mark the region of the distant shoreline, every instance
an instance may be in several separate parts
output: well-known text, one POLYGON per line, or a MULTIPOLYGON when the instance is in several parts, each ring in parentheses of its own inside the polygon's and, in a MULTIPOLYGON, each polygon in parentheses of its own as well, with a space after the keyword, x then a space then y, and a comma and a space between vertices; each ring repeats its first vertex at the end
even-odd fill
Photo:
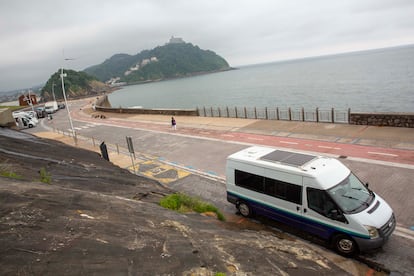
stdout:
POLYGON ((121 85, 117 86, 117 85, 111 87, 117 88, 117 87, 121 88, 125 86, 129 86, 136 85, 151 83, 156 82, 166 81, 170 80, 186 78, 198 76, 202 75, 206 75, 211 74, 223 72, 234 70, 239 70, 239 68, 235 67, 230 67, 228 68, 219 70, 207 71, 196 72, 181 76, 166 78, 157 79, 153 80, 149 80, 134 82, 130 82, 123 85, 121 85))

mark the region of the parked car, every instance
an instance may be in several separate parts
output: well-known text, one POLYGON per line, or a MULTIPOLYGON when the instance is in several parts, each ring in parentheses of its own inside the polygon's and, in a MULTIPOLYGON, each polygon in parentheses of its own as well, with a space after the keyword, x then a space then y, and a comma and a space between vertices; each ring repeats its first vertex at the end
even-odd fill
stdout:
POLYGON ((16 111, 12 113, 12 116, 15 118, 22 117, 26 117, 30 119, 36 124, 38 123, 38 118, 36 112, 32 111, 16 111))
POLYGON ((37 124, 37 118, 35 122, 35 118, 31 118, 28 114, 26 114, 23 112, 16 112, 18 113, 13 113, 13 116, 15 120, 16 124, 17 127, 22 128, 31 128, 36 126, 37 124))
POLYGON ((46 115, 45 108, 43 107, 37 107, 36 110, 37 116, 38 118, 42 118, 46 117, 46 115))

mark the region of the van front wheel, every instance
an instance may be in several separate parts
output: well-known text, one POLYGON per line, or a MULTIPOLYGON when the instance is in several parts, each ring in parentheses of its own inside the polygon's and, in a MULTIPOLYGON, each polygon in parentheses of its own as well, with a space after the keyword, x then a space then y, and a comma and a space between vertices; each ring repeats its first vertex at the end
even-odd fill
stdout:
POLYGON ((250 217, 252 214, 252 212, 249 206, 244 202, 241 202, 237 204, 237 208, 241 215, 245 217, 250 217))
POLYGON ((335 236, 333 240, 333 244, 337 252, 342 255, 348 257, 352 256, 356 254, 358 250, 357 246, 354 240, 350 237, 346 235, 341 234, 336 236, 335 236))

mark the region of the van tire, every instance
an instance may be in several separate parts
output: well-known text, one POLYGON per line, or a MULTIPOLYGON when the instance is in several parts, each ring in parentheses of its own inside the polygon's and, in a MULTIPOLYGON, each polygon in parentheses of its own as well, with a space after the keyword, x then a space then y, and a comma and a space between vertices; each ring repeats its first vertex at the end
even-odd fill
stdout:
POLYGON ((339 234, 333 237, 333 245, 335 250, 340 254, 346 257, 350 257, 353 256, 359 251, 356 243, 352 238, 347 235, 341 234, 339 234))
POLYGON ((252 215, 252 211, 248 204, 244 202, 240 202, 237 204, 237 208, 240 213, 243 217, 251 217, 252 215))

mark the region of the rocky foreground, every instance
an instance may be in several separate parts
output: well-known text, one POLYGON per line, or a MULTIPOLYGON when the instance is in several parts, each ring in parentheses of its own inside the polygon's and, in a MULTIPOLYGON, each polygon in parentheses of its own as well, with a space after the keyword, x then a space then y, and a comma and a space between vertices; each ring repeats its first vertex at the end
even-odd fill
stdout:
POLYGON ((172 192, 154 181, 134 175, 104 160, 96 153, 68 146, 52 140, 41 139, 24 133, 0 128, 0 173, 9 177, 0 176, 0 275, 90 275, 94 274, 117 275, 221 275, 280 275, 349 275, 345 271, 313 249, 294 239, 284 239, 267 231, 249 230, 227 222, 219 222, 216 218, 197 214, 181 214, 159 207, 158 202, 163 196, 172 192))

